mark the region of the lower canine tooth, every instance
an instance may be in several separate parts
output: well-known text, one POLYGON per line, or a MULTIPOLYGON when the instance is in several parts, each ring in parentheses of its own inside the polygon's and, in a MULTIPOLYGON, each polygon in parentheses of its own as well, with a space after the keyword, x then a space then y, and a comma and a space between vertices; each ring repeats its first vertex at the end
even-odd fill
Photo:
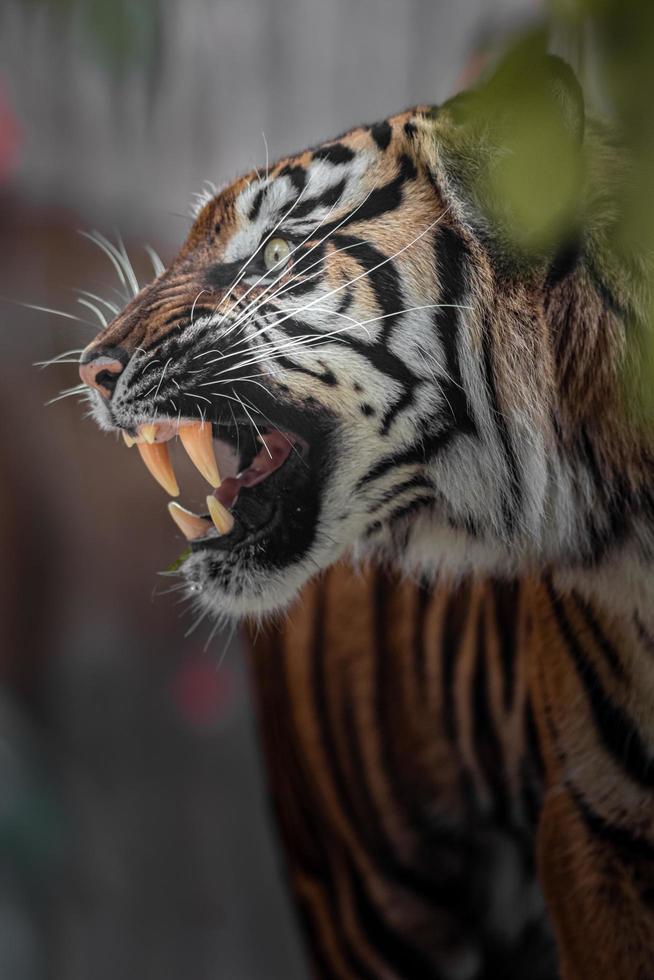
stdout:
POLYGON ((210 516, 216 529, 221 534, 226 534, 231 530, 234 524, 234 520, 230 512, 212 495, 207 496, 207 504, 210 516))
POLYGON ((172 496, 178 496, 179 488, 170 460, 167 443, 161 443, 149 444, 145 443, 137 443, 138 450, 144 463, 151 474, 160 485, 172 496))
POLYGON ((211 526, 209 522, 189 511, 176 502, 172 501, 168 503, 168 511, 171 517, 189 542, 200 538, 205 537, 211 526))
POLYGON ((150 424, 143 424, 139 426, 139 430, 140 435, 146 444, 154 444, 156 439, 157 432, 157 428, 156 424, 148 423, 150 424))

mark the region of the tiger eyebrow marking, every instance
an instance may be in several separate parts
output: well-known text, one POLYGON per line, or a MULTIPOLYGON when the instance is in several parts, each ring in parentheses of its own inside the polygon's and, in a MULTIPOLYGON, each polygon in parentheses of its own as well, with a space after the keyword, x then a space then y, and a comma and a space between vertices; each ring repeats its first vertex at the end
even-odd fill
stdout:
POLYGON ((263 201, 269 189, 269 184, 266 184, 258 190, 247 216, 248 220, 252 222, 256 221, 259 215, 263 201))
POLYGON ((350 162, 355 158, 356 154, 354 150, 342 143, 339 142, 325 147, 322 147, 313 152, 313 160, 323 160, 332 164, 337 165, 350 162))
POLYGON ((292 220, 298 220, 305 217, 315 210, 321 207, 333 207, 339 202, 345 190, 347 183, 347 178, 343 178, 336 184, 331 186, 315 197, 306 199, 303 203, 301 207, 297 209, 292 220))

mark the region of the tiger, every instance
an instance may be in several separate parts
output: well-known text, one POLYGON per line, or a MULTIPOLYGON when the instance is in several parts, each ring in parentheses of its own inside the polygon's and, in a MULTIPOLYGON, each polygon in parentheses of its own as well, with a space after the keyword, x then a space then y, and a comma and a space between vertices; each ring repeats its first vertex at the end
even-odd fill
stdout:
POLYGON ((169 495, 180 495, 169 449, 176 438, 208 483, 207 511, 199 515, 171 500, 169 513, 188 544, 176 570, 200 614, 249 623, 257 638, 252 662, 271 792, 288 858, 289 877, 318 976, 350 978, 551 978, 604 980, 654 978, 654 657, 652 437, 625 382, 627 367, 639 378, 638 339, 648 326, 651 258, 620 239, 619 187, 629 166, 611 127, 587 114, 580 84, 567 63, 547 56, 542 94, 565 142, 581 155, 575 222, 566 236, 536 245, 510 235, 510 207, 484 191, 478 175, 506 167, 511 105, 501 117, 470 112, 493 79, 438 106, 419 105, 277 161, 206 194, 179 254, 117 314, 82 353, 79 371, 99 428, 120 433, 169 495))

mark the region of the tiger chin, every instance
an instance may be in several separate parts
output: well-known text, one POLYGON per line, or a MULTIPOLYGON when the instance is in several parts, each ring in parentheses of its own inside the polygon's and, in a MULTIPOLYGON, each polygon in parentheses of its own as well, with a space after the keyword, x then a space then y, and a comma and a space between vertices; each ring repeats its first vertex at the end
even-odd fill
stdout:
POLYGON ((203 203, 184 246, 168 268, 138 293, 82 354, 80 371, 101 428, 122 431, 128 446, 135 443, 153 477, 173 496, 180 494, 168 449, 178 441, 207 479, 207 513, 195 514, 173 502, 170 513, 190 545, 179 570, 200 603, 217 615, 264 614, 286 607, 310 578, 346 554, 399 561, 408 574, 431 575, 444 564, 455 574, 471 571, 513 574, 546 567, 585 574, 619 552, 637 565, 651 554, 651 458, 629 416, 623 389, 626 322, 642 323, 644 269, 638 260, 618 266, 607 250, 615 214, 601 202, 621 164, 601 126, 584 119, 583 100, 572 71, 550 58, 552 111, 560 115, 561 135, 581 157, 589 143, 606 164, 601 176, 580 173, 574 231, 556 245, 523 251, 506 232, 501 201, 484 199, 478 173, 502 166, 506 120, 474 117, 462 110, 476 94, 459 96, 439 107, 420 106, 341 136, 241 178, 203 203))

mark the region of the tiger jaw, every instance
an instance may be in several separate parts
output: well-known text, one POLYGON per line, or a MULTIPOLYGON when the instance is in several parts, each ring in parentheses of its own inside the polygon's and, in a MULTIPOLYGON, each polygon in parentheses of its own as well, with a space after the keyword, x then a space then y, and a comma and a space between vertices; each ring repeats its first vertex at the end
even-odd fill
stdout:
POLYGON ((307 442, 292 433, 273 429, 258 433, 256 438, 260 446, 259 450, 246 466, 239 466, 236 458, 228 461, 229 474, 222 478, 218 463, 215 442, 222 448, 222 459, 228 458, 229 448, 219 429, 214 438, 214 428, 210 422, 181 420, 138 424, 131 432, 125 429, 120 430, 126 446, 130 448, 136 445, 144 465, 156 482, 172 497, 179 497, 180 491, 167 444, 177 438, 190 459, 212 489, 207 497, 208 517, 196 515, 174 500, 168 504, 169 514, 188 541, 198 547, 219 536, 226 536, 233 530, 235 522, 233 512, 242 490, 260 485, 286 463, 292 452, 302 457, 307 449, 307 442))
POLYGON ((132 453, 137 451, 151 476, 171 497, 181 496, 174 467, 176 446, 186 453, 208 484, 207 508, 204 513, 194 513, 175 499, 168 504, 168 512, 187 543, 188 551, 178 570, 194 593, 216 613, 236 615, 272 608, 278 604, 278 590, 271 596, 270 582, 284 582, 290 570, 308 559, 313 561, 314 542, 321 520, 326 463, 330 456, 328 424, 325 419, 316 420, 308 413, 301 421, 291 409, 279 412, 278 427, 262 427, 260 419, 255 430, 244 418, 228 423, 165 418, 121 428, 122 437, 132 453))

